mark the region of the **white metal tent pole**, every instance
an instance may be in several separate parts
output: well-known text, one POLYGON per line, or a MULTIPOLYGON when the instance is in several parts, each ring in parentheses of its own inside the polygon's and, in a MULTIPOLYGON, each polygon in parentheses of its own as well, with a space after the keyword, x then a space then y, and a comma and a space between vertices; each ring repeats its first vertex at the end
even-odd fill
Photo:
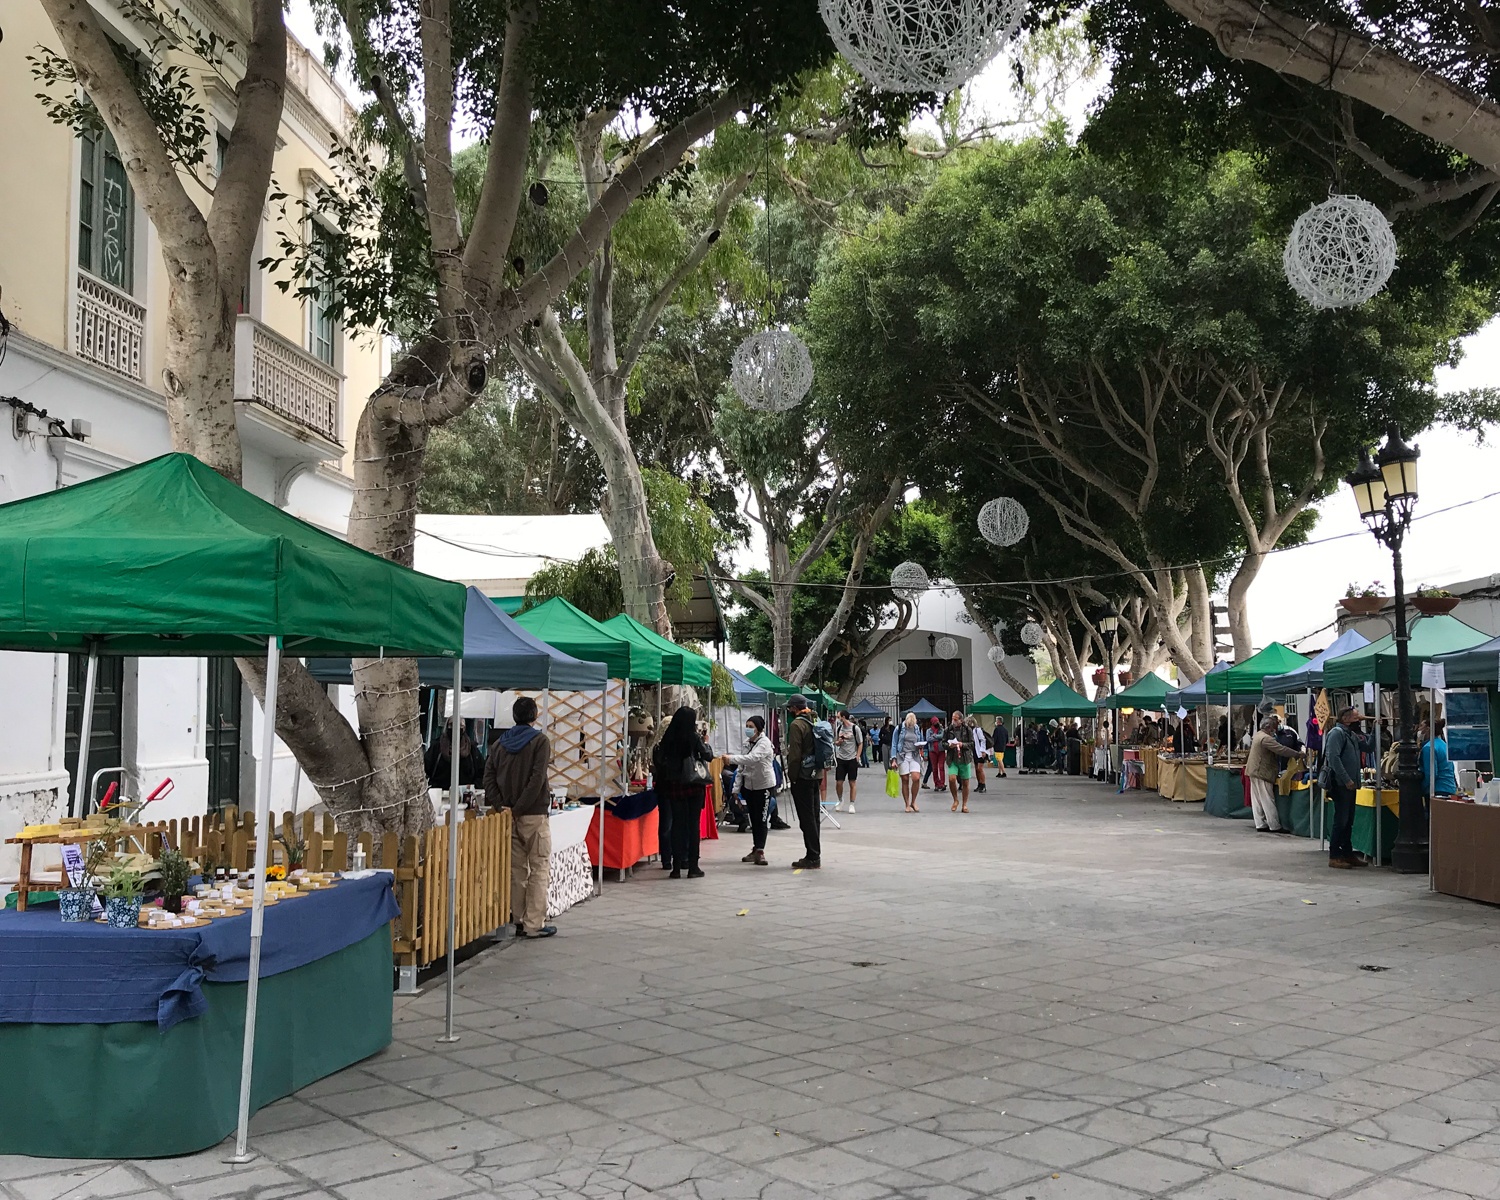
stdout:
POLYGON ((604 823, 606 810, 607 770, 607 751, 608 731, 607 712, 608 686, 607 681, 601 692, 601 723, 600 727, 601 747, 601 763, 598 776, 599 784, 599 817, 600 821, 599 844, 599 856, 597 874, 597 893, 602 899, 603 891, 604 851, 604 823))
POLYGON ((269 817, 281 648, 280 637, 271 636, 267 644, 265 697, 263 704, 263 718, 261 768, 257 783, 255 819, 255 862, 243 1047, 235 1154, 228 1161, 240 1164, 249 1161, 248 1138, 262 939, 264 918, 265 878, 271 839, 269 817))
POLYGON ((1381 841, 1381 809, 1383 805, 1383 764, 1381 754, 1380 718, 1381 714, 1381 689, 1377 678, 1374 689, 1374 736, 1376 766, 1374 817, 1374 862, 1377 867, 1382 866, 1381 841))
POLYGON ((454 706, 454 726, 450 738, 450 765, 448 879, 447 944, 445 994, 445 1034, 436 1041, 442 1043, 453 1043, 460 1039, 454 1032, 454 1001, 455 979, 457 875, 460 795, 460 771, 462 728, 461 708, 462 680, 462 657, 455 659, 453 684, 454 706))
POLYGON ((98 650, 96 641, 90 640, 87 663, 83 704, 80 727, 74 804, 72 814, 80 819, 89 816, 84 803, 92 798, 86 795, 88 784, 88 764, 97 681, 98 650))

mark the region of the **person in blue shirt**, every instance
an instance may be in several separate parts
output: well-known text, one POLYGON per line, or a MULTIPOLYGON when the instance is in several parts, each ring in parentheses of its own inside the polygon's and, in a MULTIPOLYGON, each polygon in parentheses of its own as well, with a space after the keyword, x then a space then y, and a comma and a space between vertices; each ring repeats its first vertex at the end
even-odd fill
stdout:
POLYGON ((1422 721, 1419 732, 1419 754, 1423 796, 1447 797, 1456 794, 1458 790, 1455 771, 1449 758, 1445 734, 1445 721, 1440 718, 1436 722, 1436 738, 1432 737, 1429 721, 1422 721))

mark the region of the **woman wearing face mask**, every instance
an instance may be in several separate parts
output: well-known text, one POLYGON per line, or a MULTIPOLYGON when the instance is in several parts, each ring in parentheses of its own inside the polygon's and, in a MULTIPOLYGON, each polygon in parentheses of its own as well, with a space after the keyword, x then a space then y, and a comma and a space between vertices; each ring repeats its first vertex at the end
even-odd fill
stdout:
POLYGON ((756 865, 768 865, 764 852, 767 835, 766 811, 768 802, 776 787, 771 739, 765 735, 765 721, 760 715, 752 715, 746 719, 745 732, 747 749, 743 755, 724 755, 723 762, 739 767, 738 786, 750 816, 754 849, 741 861, 756 865))

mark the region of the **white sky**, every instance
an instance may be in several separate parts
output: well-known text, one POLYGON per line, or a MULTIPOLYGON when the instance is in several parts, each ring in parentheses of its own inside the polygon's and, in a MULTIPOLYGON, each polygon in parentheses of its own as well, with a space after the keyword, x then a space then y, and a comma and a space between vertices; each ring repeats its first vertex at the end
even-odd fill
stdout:
MULTIPOLYGON (((1472 437, 1444 427, 1426 432, 1417 441, 1421 449, 1419 516, 1408 536, 1405 559, 1408 584, 1444 584, 1500 571, 1498 540, 1484 532, 1500 521, 1500 495, 1447 512, 1438 511, 1500 490, 1496 444, 1477 446, 1472 437)), ((1258 646, 1273 640, 1292 642, 1332 622, 1336 605, 1349 582, 1391 584, 1390 554, 1365 531, 1343 486, 1318 507, 1319 518, 1311 537, 1315 544, 1279 552, 1269 558, 1252 588, 1250 602, 1252 633, 1258 646)), ((1463 363, 1439 377, 1444 391, 1500 385, 1500 322, 1499 318, 1468 342, 1463 363)), ((1014 108, 1009 91, 1009 63, 1003 55, 970 86, 971 122, 1002 116, 1014 108)), ((1071 91, 1061 107, 1075 134, 1081 127, 1088 106, 1105 85, 1103 77, 1071 91)), ((322 51, 306 0, 290 0, 288 28, 304 45, 322 51)), ((751 544, 735 555, 737 568, 764 563, 764 544, 757 530, 751 544)), ((1308 639, 1305 647, 1319 648, 1332 638, 1326 631, 1308 639)))

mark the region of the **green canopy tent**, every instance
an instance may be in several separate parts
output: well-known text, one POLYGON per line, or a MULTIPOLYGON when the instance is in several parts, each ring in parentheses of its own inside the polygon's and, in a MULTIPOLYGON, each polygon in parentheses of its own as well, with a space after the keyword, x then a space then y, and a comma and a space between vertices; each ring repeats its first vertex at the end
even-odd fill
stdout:
POLYGON ((969 705, 967 710, 970 714, 999 716, 1008 715, 1014 712, 1017 706, 1003 700, 991 693, 969 705))
POLYGON ((744 675, 748 681, 772 695, 789 698, 794 695, 803 694, 801 688, 788 682, 766 667, 758 665, 744 675))
MULTIPOLYGON (((1411 623, 1408 642, 1409 682, 1414 686, 1421 686, 1421 665, 1441 655, 1469 649, 1489 640, 1490 636, 1449 615, 1419 616, 1411 623)), ((1388 635, 1369 645, 1323 663, 1323 685, 1327 688, 1354 688, 1370 682, 1389 687, 1397 684, 1397 653, 1393 637, 1388 635)))
POLYGON ((1024 763, 1024 722, 1029 717, 1036 722, 1065 717, 1097 717, 1099 705, 1076 692, 1060 680, 1055 680, 1041 692, 1015 707, 1015 711, 1019 719, 1017 737, 1020 759, 1023 764, 1022 773, 1027 773, 1024 763))
MULTIPOLYGON (((99 655, 200 657, 266 654, 262 763, 257 784, 256 829, 268 829, 281 654, 370 657, 442 657, 454 660, 454 689, 460 688, 466 596, 463 586, 425 576, 348 545, 255 497, 191 456, 171 454, 65 489, 0 506, 0 650, 87 653, 82 729, 91 727, 99 655)), ((235 1158, 246 1158, 260 977, 265 875, 271 838, 257 837, 235 1158)), ((458 755, 454 755, 450 817, 450 981, 453 968, 453 886, 456 882, 458 755)), ((75 803, 83 805, 89 738, 80 743, 75 803)), ((452 1029, 452 991, 449 987, 448 1028, 452 1029)))
POLYGON ((611 678, 641 683, 658 683, 662 681, 663 656, 660 650, 624 636, 618 631, 609 629, 560 597, 554 597, 515 616, 517 624, 556 649, 584 661, 605 663, 611 678))
POLYGON ((1278 642, 1273 642, 1257 653, 1224 671, 1216 686, 1231 696, 1236 694, 1260 696, 1263 682, 1268 676, 1284 674, 1305 666, 1310 662, 1309 658, 1278 642))
POLYGON ((712 666, 709 659, 700 654, 677 645, 626 614, 622 613, 601 624, 604 628, 648 649, 654 649, 662 655, 661 682, 701 688, 710 687, 712 682, 712 666))
POLYGON ((1152 711, 1165 711, 1167 693, 1171 690, 1171 683, 1152 671, 1122 690, 1102 701, 1103 706, 1115 710, 1130 708, 1152 711))

